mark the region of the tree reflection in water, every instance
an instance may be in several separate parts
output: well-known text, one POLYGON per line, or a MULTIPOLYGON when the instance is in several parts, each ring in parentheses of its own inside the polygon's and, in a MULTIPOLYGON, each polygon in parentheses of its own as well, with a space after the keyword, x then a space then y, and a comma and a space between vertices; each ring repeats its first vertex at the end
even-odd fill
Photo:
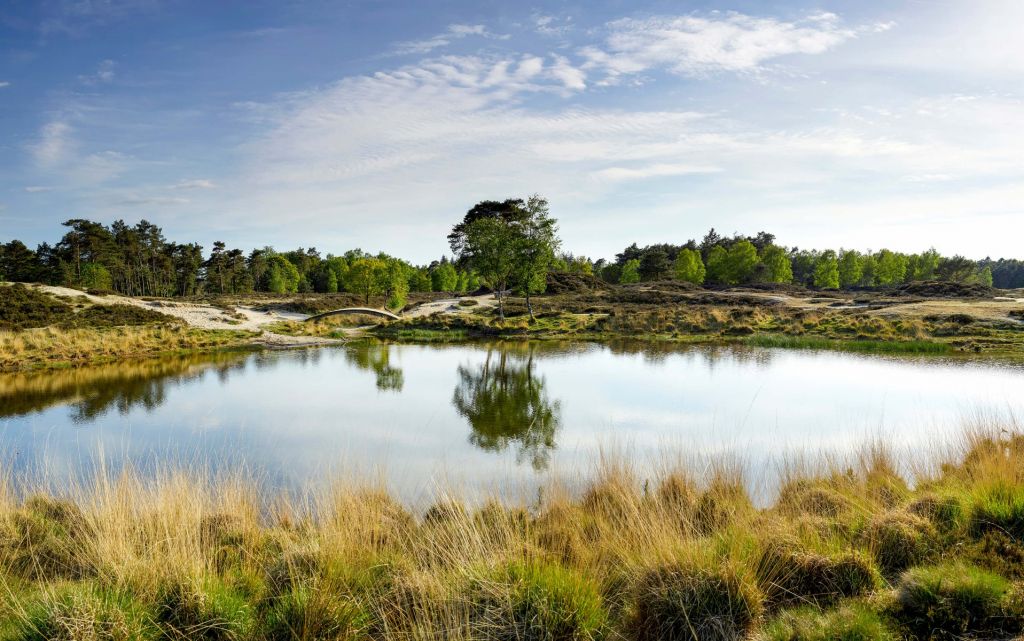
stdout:
POLYGON ((549 463, 555 444, 555 434, 560 426, 560 403, 548 399, 543 378, 535 376, 533 370, 535 345, 523 345, 515 347, 488 348, 485 362, 475 368, 458 366, 459 381, 453 394, 453 404, 458 413, 469 421, 471 429, 470 442, 483 450, 501 452, 513 444, 516 448, 516 458, 519 463, 529 460, 535 470, 544 470, 549 463))
POLYGON ((390 364, 391 346, 386 344, 374 343, 357 343, 344 350, 346 360, 360 369, 374 372, 376 376, 376 385, 378 390, 401 392, 404 385, 404 374, 402 370, 390 364))

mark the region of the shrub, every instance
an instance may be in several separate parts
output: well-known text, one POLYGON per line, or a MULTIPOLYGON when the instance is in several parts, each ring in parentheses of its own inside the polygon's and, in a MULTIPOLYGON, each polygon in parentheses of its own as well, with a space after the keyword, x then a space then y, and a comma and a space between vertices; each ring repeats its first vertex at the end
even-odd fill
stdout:
POLYGON ((811 606, 784 612, 767 626, 764 633, 764 641, 895 641, 899 638, 888 627, 882 617, 861 604, 844 605, 836 610, 823 612, 811 606))
POLYGON ((572 571, 555 565, 534 563, 515 563, 505 568, 494 580, 479 582, 475 588, 479 591, 474 604, 473 626, 480 639, 530 641, 583 641, 602 638, 606 630, 607 616, 597 584, 572 571))
POLYGON ((20 641, 143 641, 157 638, 157 631, 152 624, 151 613, 138 603, 123 593, 105 590, 90 584, 70 586, 58 592, 44 595, 36 602, 28 605, 26 616, 14 626, 14 637, 20 641))
POLYGON ((683 563, 670 563, 653 568, 640 577, 635 588, 632 614, 627 627, 636 641, 737 641, 749 634, 763 612, 762 596, 752 581, 731 567, 711 568, 683 563))
POLYGON ((1008 581, 1001 576, 961 563, 912 568, 904 573, 899 582, 895 615, 911 635, 920 638, 953 638, 957 635, 1007 633, 1020 631, 1022 618, 1004 617, 1004 606, 1012 595, 1008 581))
POLYGON ((929 521, 919 516, 899 511, 891 511, 875 517, 869 524, 865 532, 869 548, 883 573, 893 575, 913 565, 917 565, 927 560, 937 552, 937 533, 929 521))
POLYGON ((275 599, 267 614, 264 629, 264 638, 268 641, 345 641, 361 637, 371 618, 357 601, 313 587, 301 587, 293 590, 275 599))
POLYGON ((156 600, 156 619, 169 638, 187 640, 201 639, 212 641, 233 641, 245 638, 255 627, 254 614, 251 607, 241 595, 219 580, 210 577, 201 583, 176 582, 163 586, 156 600))
POLYGON ((862 555, 850 552, 832 556, 810 552, 786 543, 775 543, 767 546, 762 552, 756 566, 756 573, 768 605, 773 608, 802 603, 813 603, 820 606, 833 604, 842 598, 862 595, 868 593, 876 587, 879 581, 878 574, 871 562, 862 555))

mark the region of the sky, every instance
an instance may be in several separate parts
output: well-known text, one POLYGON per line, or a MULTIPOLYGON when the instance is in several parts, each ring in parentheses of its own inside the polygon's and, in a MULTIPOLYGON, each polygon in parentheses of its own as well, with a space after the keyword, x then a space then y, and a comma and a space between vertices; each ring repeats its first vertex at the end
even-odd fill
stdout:
POLYGON ((156 222, 171 240, 284 249, 315 246, 324 254, 359 247, 425 262, 447 252, 446 232, 476 201, 543 194, 559 222, 564 250, 593 257, 611 257, 629 243, 684 242, 714 228, 724 234, 770 231, 786 246, 919 251, 933 246, 945 254, 1024 258, 1024 3, 1019 0, 795 0, 722 2, 595 0, 568 2, 324 0, 3 0, 0 4, 0 242, 18 237, 31 245, 60 238, 66 218, 156 222))

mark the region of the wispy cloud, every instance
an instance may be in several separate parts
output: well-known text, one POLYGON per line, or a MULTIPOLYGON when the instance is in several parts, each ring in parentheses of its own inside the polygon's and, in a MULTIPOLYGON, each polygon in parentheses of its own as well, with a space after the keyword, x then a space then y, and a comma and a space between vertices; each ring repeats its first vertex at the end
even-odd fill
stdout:
POLYGON ((212 180, 206 179, 192 179, 190 180, 184 180, 170 186, 168 189, 177 190, 215 189, 217 185, 212 180))
POLYGON ((51 191, 55 188, 48 186, 33 186, 25 186, 23 190, 27 193, 42 193, 51 191))
POLYGON ((53 120, 42 127, 37 141, 30 146, 30 150, 37 164, 43 167, 52 167, 63 163, 73 151, 75 145, 72 139, 72 127, 66 122, 62 120, 53 120))
POLYGON ((717 173, 722 171, 721 167, 696 165, 658 163, 639 167, 611 167, 595 172, 594 177, 598 179, 616 182, 620 181, 637 180, 652 178, 717 173))
POLYGON ((88 85, 93 85, 109 83, 113 81, 115 77, 115 70, 116 64, 113 60, 107 59, 100 62, 95 72, 91 74, 77 76, 80 83, 88 85))
POLYGON ((156 10, 161 4, 161 0, 40 0, 45 17, 39 24, 39 31, 44 35, 64 34, 79 35, 94 27, 127 17, 134 14, 156 10))
POLYGON ((505 34, 495 34, 483 25, 452 24, 442 33, 427 39, 403 42, 396 45, 394 51, 398 55, 419 54, 425 54, 439 48, 446 47, 456 40, 471 36, 504 40, 510 37, 505 34))
POLYGON ((9 87, 11 83, 8 81, 0 81, 0 88, 4 88, 9 87))
POLYGON ((875 30, 877 26, 851 28, 842 26, 839 17, 831 13, 813 14, 800 21, 788 22, 772 18, 761 18, 733 12, 725 13, 713 12, 707 16, 695 15, 638 19, 630 18, 613 21, 606 26, 608 34, 604 45, 582 47, 581 54, 588 60, 584 68, 599 70, 606 74, 606 82, 614 82, 621 76, 640 73, 652 69, 664 69, 680 75, 700 76, 718 72, 761 72, 767 62, 783 56, 795 54, 819 54, 855 37, 864 29, 875 30))

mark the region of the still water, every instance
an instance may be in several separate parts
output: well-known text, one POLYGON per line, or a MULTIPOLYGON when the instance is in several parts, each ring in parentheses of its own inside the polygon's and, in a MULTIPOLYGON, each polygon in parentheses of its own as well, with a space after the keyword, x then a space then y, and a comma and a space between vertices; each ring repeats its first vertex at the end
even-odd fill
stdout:
POLYGON ((664 463, 667 456, 696 459, 724 457, 742 462, 754 475, 771 476, 781 459, 797 454, 847 453, 869 439, 882 439, 895 447, 925 450, 948 439, 965 418, 984 412, 1024 416, 1024 368, 991 364, 874 357, 834 353, 740 348, 534 343, 505 343, 446 346, 364 344, 311 350, 178 358, 73 370, 0 376, 0 454, 12 469, 56 481, 91 471, 99 460, 113 469, 127 461, 145 470, 168 463, 236 468, 243 464, 265 482, 292 487, 340 475, 380 477, 409 502, 425 501, 441 489, 527 492, 550 475, 586 474, 603 452, 626 453, 642 466, 664 463))

